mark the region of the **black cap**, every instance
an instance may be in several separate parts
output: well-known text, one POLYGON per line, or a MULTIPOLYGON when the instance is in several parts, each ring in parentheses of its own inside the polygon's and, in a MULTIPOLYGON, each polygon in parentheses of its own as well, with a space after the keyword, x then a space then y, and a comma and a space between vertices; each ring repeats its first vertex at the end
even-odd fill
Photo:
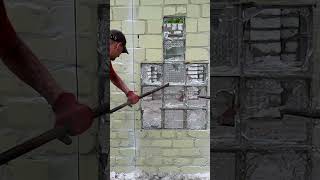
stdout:
POLYGON ((110 31, 110 39, 117 42, 121 42, 123 45, 123 49, 122 53, 126 53, 129 54, 126 47, 126 39, 124 35, 121 31, 113 29, 111 30, 110 31))

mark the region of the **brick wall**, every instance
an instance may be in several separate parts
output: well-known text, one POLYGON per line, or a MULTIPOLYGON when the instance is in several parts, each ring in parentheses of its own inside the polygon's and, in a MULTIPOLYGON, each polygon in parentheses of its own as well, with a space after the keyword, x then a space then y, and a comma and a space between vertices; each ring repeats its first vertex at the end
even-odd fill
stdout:
MULTIPOLYGON (((127 45, 130 55, 122 55, 114 62, 116 70, 129 86, 136 91, 140 93, 140 63, 146 63, 163 62, 163 55, 162 42, 163 44, 162 25, 164 16, 173 15, 186 16, 186 62, 203 62, 208 63, 209 59, 210 9, 209 0, 133 0, 111 0, 110 23, 110 28, 122 30, 125 34, 127 38, 127 45)), ((209 172, 209 130, 145 130, 141 129, 141 122, 140 105, 138 104, 130 108, 126 108, 111 115, 111 170, 119 173, 140 170, 150 173, 169 173, 184 174, 205 173, 209 172)), ((125 95, 121 92, 111 85, 111 108, 126 101, 125 95)))
MULTIPOLYGON (((5 1, 9 17, 21 38, 25 41, 39 58, 48 68, 60 85, 67 90, 75 93, 78 87, 80 101, 87 104, 92 105, 96 104, 96 61, 97 57, 96 48, 97 36, 96 38, 97 20, 97 4, 106 2, 83 0, 75 6, 71 0, 65 1, 30 1, 25 0, 21 1, 5 1), (77 88, 75 65, 76 61, 75 56, 76 50, 74 42, 75 23, 74 18, 74 6, 77 10, 78 52, 78 75, 79 83, 77 88)), ((96 158, 95 146, 96 138, 96 124, 89 131, 77 138, 73 138, 73 145, 67 146, 56 140, 47 144, 42 147, 12 161, 7 165, 0 167, 0 180, 18 180, 23 179, 46 180, 74 180, 78 179, 78 164, 80 179, 97 179, 98 173, 98 164, 96 158), (81 154, 78 161, 78 152, 81 154)), ((50 107, 47 103, 39 94, 16 78, 1 62, 0 69, 0 115, 1 119, 0 134, 0 150, 1 152, 30 138, 36 136, 52 127, 54 122, 54 115, 50 107)))

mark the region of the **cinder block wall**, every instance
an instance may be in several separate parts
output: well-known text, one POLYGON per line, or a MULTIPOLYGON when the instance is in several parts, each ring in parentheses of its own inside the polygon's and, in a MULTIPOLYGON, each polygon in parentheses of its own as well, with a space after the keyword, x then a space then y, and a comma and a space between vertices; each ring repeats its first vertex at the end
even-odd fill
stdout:
MULTIPOLYGON (((73 0, 61 1, 43 0, 45 1, 32 1, 24 0, 22 1, 5 1, 9 17, 19 35, 30 47, 48 69, 63 88, 74 93, 79 92, 79 98, 82 103, 86 103, 92 106, 97 102, 96 68, 97 58, 96 46, 97 42, 97 5, 101 3, 107 3, 102 1, 82 0, 75 5, 73 0), (78 32, 77 38, 78 42, 77 47, 78 58, 76 59, 75 30, 78 32), (76 8, 77 23, 75 25, 74 12, 76 8), (76 61, 78 65, 78 71, 76 76, 76 61)), ((6 165, 0 167, 0 180, 19 180, 23 179, 44 180, 76 180, 80 178, 84 180, 97 179, 98 175, 98 166, 95 149, 96 143, 96 131, 97 127, 96 123, 88 132, 78 138, 73 138, 73 145, 67 146, 56 140, 51 142, 32 152, 20 157, 6 165)), ((0 117, 1 121, 0 130, 0 151, 2 152, 11 147, 52 128, 54 123, 54 115, 49 105, 39 94, 19 80, 3 65, 1 60, 0 71, 0 117)))
MULTIPOLYGON (((125 34, 128 42, 127 46, 130 54, 128 55, 121 55, 114 63, 115 69, 131 88, 140 93, 140 67, 141 63, 159 63, 163 62, 163 51, 162 46, 163 40, 162 29, 163 17, 171 15, 186 16, 186 62, 209 62, 209 54, 210 0, 111 0, 110 23, 110 28, 122 30, 125 34)), ((119 173, 127 173, 137 170, 141 170, 150 173, 170 173, 185 174, 204 173, 209 172, 209 130, 147 130, 141 129, 141 123, 140 105, 138 104, 130 108, 126 108, 111 115, 111 155, 110 159, 111 167, 111 171, 119 173)), ((111 108, 126 101, 126 96, 111 84, 111 108)))

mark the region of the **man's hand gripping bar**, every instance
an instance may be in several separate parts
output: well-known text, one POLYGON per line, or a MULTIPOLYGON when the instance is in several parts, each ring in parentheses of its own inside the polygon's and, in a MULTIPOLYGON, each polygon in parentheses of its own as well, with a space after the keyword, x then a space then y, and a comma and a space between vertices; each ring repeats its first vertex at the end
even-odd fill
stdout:
MULTIPOLYGON (((63 140, 64 143, 70 145, 72 142, 68 135, 68 129, 65 127, 57 127, 50 130, 49 130, 38 136, 26 141, 25 142, 10 149, 0 154, 0 166, 7 163, 12 160, 18 157, 39 147, 55 139, 63 140)), ((94 118, 99 117, 107 113, 112 113, 117 111, 130 104, 131 103, 127 102, 125 103, 120 105, 110 110, 106 109, 106 105, 103 105, 100 107, 93 109, 94 113, 94 118)), ((164 88, 169 86, 169 83, 154 89, 141 95, 139 98, 140 99, 151 94, 164 88)))

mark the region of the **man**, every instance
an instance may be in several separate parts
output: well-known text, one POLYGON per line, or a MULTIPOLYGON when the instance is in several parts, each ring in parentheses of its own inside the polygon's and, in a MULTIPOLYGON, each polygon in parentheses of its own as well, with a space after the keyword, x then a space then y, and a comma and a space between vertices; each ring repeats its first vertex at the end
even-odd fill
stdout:
POLYGON ((109 56, 111 61, 110 64, 110 79, 113 84, 125 93, 127 97, 129 102, 132 104, 136 104, 139 100, 139 96, 137 95, 127 87, 127 86, 118 75, 113 68, 112 64, 112 60, 113 61, 123 53, 127 53, 128 55, 128 52, 126 48, 126 39, 124 35, 121 31, 117 30, 110 30, 109 50, 109 56))

